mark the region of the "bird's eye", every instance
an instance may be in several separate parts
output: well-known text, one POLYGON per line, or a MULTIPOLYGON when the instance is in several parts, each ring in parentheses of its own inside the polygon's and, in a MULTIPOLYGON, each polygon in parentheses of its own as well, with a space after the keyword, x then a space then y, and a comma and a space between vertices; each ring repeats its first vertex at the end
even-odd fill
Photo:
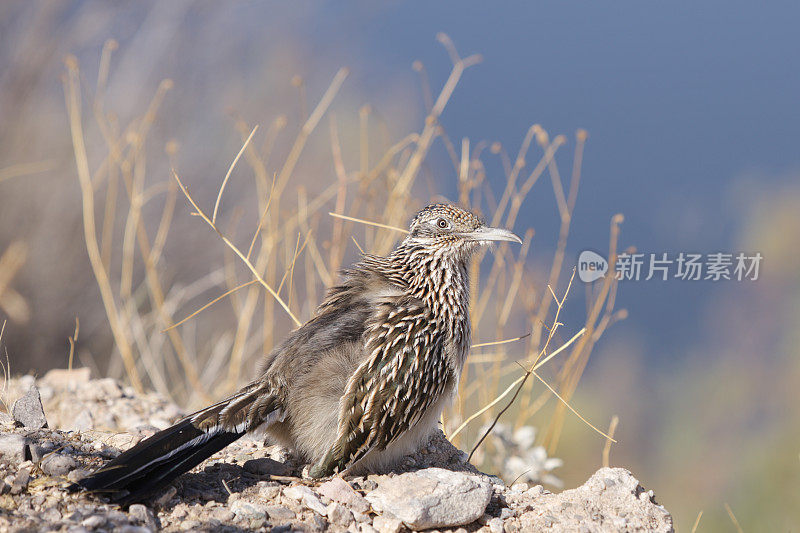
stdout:
POLYGON ((439 220, 438 218, 437 224, 439 228, 445 229, 449 227, 449 223, 446 219, 442 218, 440 218, 439 220))

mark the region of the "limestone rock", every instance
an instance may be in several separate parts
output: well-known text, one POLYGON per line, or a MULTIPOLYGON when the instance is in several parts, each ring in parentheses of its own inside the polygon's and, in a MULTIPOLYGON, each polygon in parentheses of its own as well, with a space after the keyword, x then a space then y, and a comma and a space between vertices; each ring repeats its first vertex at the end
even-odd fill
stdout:
POLYGON ((20 463, 26 459, 26 449, 28 445, 28 441, 24 436, 17 434, 7 434, 3 435, 0 435, 0 455, 4 460, 16 463, 20 463))
POLYGON ((531 510, 521 515, 518 522, 522 531, 535 531, 551 528, 559 530, 578 530, 583 527, 594 533, 625 531, 634 532, 673 532, 672 518, 665 508, 654 501, 651 491, 645 491, 629 471, 622 468, 601 468, 586 482, 578 488, 564 491, 558 494, 542 493, 533 500, 530 505, 531 510))
POLYGON ((320 485, 317 490, 323 496, 345 505, 353 510, 364 514, 370 510, 370 504, 362 495, 355 491, 348 482, 339 477, 335 477, 320 485))
POLYGON ((48 427, 41 398, 38 390, 35 386, 31 386, 27 393, 14 402, 12 409, 12 416, 17 423, 27 428, 39 429, 48 427))
POLYGON ((379 480, 377 488, 369 493, 366 498, 377 511, 387 513, 399 519, 408 527, 414 529, 423 529, 458 526, 471 523, 483 515, 491 498, 493 490, 491 484, 476 476, 437 468, 430 468, 391 477, 387 476, 379 480))

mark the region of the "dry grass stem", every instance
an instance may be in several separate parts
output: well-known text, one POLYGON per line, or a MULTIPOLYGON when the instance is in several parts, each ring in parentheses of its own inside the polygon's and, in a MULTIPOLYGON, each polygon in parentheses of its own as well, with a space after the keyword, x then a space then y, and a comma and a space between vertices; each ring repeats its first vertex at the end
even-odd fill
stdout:
POLYGON ((725 501, 724 506, 729 516, 731 521, 736 529, 738 533, 743 533, 743 530, 737 519, 734 514, 729 504, 725 501))
POLYGON ((253 129, 234 159, 231 164, 224 178, 219 190, 215 203, 211 220, 214 224, 216 221, 218 210, 222 197, 225 188, 229 178, 238 161, 250 142, 252 138, 258 129, 258 124, 253 129))
POLYGON ((703 515, 703 511, 701 510, 698 514, 691 530, 691 533, 696 533, 698 527, 702 516, 703 515))
MULTIPOLYGON (((604 445, 602 456, 602 467, 610 467, 610 453, 612 441, 613 440, 607 439, 604 445)), ((612 438, 614 435, 619 421, 619 417, 617 415, 613 415, 609 427, 608 433, 612 438)))
POLYGON ((259 283, 270 293, 286 312, 298 327, 302 324, 279 295, 273 290, 271 286, 264 281, 260 274, 253 265, 241 251, 226 237, 221 233, 211 219, 210 220, 194 201, 181 181, 177 174, 173 169, 173 176, 178 183, 181 190, 192 205, 195 210, 195 213, 201 217, 220 237, 223 241, 242 261, 248 268, 259 283))
POLYGON ((408 230, 394 226, 379 223, 356 218, 332 212, 327 213, 334 217, 354 222, 356 222, 371 226, 397 231, 403 233, 408 234, 408 230))

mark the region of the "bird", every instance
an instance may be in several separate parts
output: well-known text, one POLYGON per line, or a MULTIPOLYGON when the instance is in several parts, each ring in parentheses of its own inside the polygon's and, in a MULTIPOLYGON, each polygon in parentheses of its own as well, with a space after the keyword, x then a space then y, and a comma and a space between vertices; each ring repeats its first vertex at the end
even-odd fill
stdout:
POLYGON ((523 242, 507 229, 489 227, 475 213, 455 205, 439 203, 422 208, 411 221, 406 237, 386 256, 364 254, 356 264, 340 273, 340 282, 330 289, 310 320, 292 332, 263 359, 257 378, 228 398, 189 415, 140 442, 71 487, 97 493, 122 506, 146 500, 178 477, 247 433, 261 431, 311 465, 307 473, 314 479, 338 474, 354 475, 389 469, 425 444, 436 429, 443 409, 454 398, 470 345, 468 261, 479 249, 497 241, 523 242))

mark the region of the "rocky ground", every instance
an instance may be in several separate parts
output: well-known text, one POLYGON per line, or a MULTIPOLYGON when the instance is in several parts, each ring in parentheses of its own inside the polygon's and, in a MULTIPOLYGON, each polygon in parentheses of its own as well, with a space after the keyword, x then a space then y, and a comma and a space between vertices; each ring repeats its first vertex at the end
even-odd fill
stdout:
POLYGON ((241 439, 182 477, 173 486, 146 505, 136 504, 125 510, 85 494, 67 492, 65 488, 93 468, 182 416, 179 408, 155 394, 139 396, 110 379, 90 380, 88 369, 73 371, 54 370, 38 380, 28 376, 8 381, 4 396, 10 412, 0 414, 0 531, 110 531, 126 533, 153 531, 344 531, 364 533, 428 529, 444 531, 507 533, 521 531, 672 531, 672 517, 626 469, 601 468, 583 486, 556 494, 520 483, 507 488, 500 479, 479 472, 439 433, 418 454, 407 458, 402 468, 390 474, 344 479, 336 477, 319 482, 303 477, 304 469, 285 451, 256 439, 241 439))

